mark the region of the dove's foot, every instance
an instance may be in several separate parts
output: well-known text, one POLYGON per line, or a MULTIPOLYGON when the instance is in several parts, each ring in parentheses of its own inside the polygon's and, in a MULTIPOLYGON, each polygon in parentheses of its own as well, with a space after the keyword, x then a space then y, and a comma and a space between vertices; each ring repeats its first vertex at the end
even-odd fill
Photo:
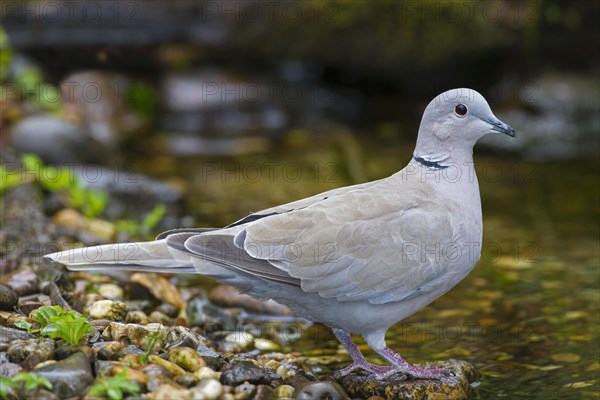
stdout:
POLYGON ((385 378, 397 373, 408 375, 415 378, 443 380, 451 376, 451 370, 440 368, 433 368, 429 369, 419 368, 411 365, 403 359, 400 355, 396 353, 388 347, 384 347, 383 349, 377 351, 380 356, 392 364, 392 370, 387 372, 388 374, 385 378))
POLYGON ((360 361, 355 361, 350 365, 342 369, 335 372, 334 375, 337 378, 345 376, 354 371, 360 369, 364 370, 373 374, 378 379, 383 379, 380 377, 387 377, 392 375, 398 372, 395 367, 389 366, 382 366, 376 365, 369 363, 364 360, 358 360, 360 361))

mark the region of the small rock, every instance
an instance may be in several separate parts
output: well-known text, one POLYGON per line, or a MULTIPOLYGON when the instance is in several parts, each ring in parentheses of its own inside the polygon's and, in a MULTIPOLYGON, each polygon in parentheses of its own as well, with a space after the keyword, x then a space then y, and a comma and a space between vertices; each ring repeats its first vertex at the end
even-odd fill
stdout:
POLYGON ((294 316, 292 310, 288 307, 271 300, 265 301, 261 301, 246 294, 240 293, 239 290, 234 287, 227 285, 220 285, 209 291, 209 300, 218 305, 225 307, 240 307, 250 312, 261 314, 275 315, 294 316))
POLYGON ((103 284, 98 287, 97 292, 102 296, 108 299, 113 300, 117 300, 122 301, 124 296, 124 292, 122 288, 116 285, 111 283, 106 283, 108 284, 103 284))
POLYGON ((13 310, 18 303, 19 296, 17 294, 14 290, 4 285, 0 284, 0 310, 13 310))
POLYGON ((282 386, 278 386, 275 390, 275 393, 277 398, 291 398, 293 395, 295 391, 295 387, 288 385, 280 385, 282 386))
POLYGON ((172 321, 171 318, 161 312, 157 311, 154 311, 150 313, 149 317, 149 321, 153 323, 159 323, 167 326, 172 325, 172 321))
POLYGON ((25 369, 18 364, 14 363, 7 362, 0 363, 0 376, 11 378, 17 375, 17 374, 21 372, 25 372, 25 369))
POLYGON ((151 292, 154 297, 166 303, 171 304, 178 308, 182 308, 184 304, 176 287, 164 278, 154 273, 135 273, 131 276, 130 281, 145 287, 151 292))
POLYGON ((149 394, 149 398, 153 400, 166 400, 181 399, 185 399, 189 398, 189 391, 174 384, 162 384, 155 389, 149 394))
POLYGON ((223 393, 223 386, 218 380, 214 379, 208 379, 201 381, 198 385, 191 389, 191 398, 196 399, 212 400, 216 400, 220 398, 223 393))
POLYGON ((451 370, 453 375, 445 380, 414 379, 398 378, 391 377, 383 381, 379 381, 368 375, 352 373, 340 379, 339 382, 348 394, 353 397, 367 398, 371 396, 380 396, 386 398, 422 398, 467 399, 472 398, 472 389, 470 384, 476 380, 477 374, 472 365, 465 361, 447 360, 418 366, 422 368, 445 368, 451 370))
POLYGON ((234 391, 236 399, 243 400, 245 400, 252 397, 256 390, 256 385, 250 384, 243 384, 236 387, 235 387, 234 391))
POLYGON ((179 376, 175 378, 175 382, 181 386, 189 388, 197 384, 200 380, 194 374, 190 373, 186 373, 185 375, 179 376))
POLYGON ((84 229, 85 225, 85 218, 78 210, 67 208, 65 208, 58 211, 53 217, 53 222, 56 224, 77 229, 84 229))
POLYGON ((235 330, 237 325, 237 319, 232 315, 221 308, 214 305, 207 299, 201 296, 198 296, 188 301, 186 308, 186 313, 190 326, 202 326, 206 332, 221 330, 235 330))
POLYGON ((209 347, 201 343, 196 349, 198 353, 203 359, 207 364, 210 367, 216 370, 218 370, 225 364, 225 360, 224 356, 220 353, 209 347))
POLYGON ((3 323, 2 329, 0 329, 0 343, 5 344, 11 343, 16 340, 22 340, 33 339, 33 335, 23 330, 7 327, 3 323))
POLYGON ((148 346, 150 343, 150 338, 156 336, 154 343, 154 349, 160 349, 164 345, 167 335, 166 329, 163 325, 157 324, 140 325, 132 324, 124 324, 115 322, 111 322, 107 328, 103 331, 102 336, 105 340, 112 341, 120 341, 128 344, 132 344, 143 350, 147 350, 148 346))
POLYGON ((200 368, 208 366, 206 363, 194 349, 187 347, 179 347, 171 350, 169 354, 169 361, 175 363, 183 368, 188 371, 193 372, 198 371, 200 368))
POLYGON ((38 279, 37 274, 27 267, 26 269, 21 270, 7 276, 2 279, 2 283, 9 287, 16 292, 18 296, 24 296, 32 294, 38 292, 38 279))
POLYGON ((10 343, 7 351, 10 361, 14 363, 22 363, 25 359, 31 355, 34 355, 38 361, 36 364, 40 362, 52 359, 54 357, 55 343, 52 339, 43 338, 40 339, 15 340, 10 343))
POLYGON ((138 310, 134 311, 130 311, 127 313, 126 320, 127 323, 130 323, 142 325, 146 325, 149 323, 149 319, 147 315, 142 311, 136 311, 138 310))
POLYGON ((91 219, 86 221, 85 229, 92 234, 98 238, 107 242, 112 241, 115 237, 117 230, 115 226, 110 222, 98 219, 91 219))
POLYGON ((253 344, 255 339, 253 335, 249 333, 238 331, 240 332, 229 333, 224 339, 225 342, 235 343, 240 345, 243 350, 248 349, 253 344))
POLYGON ((265 339, 261 338, 257 338, 254 342, 254 347, 259 350, 264 351, 277 351, 281 350, 281 346, 278 344, 272 341, 265 339))
POLYGON ((57 362, 40 368, 34 369, 32 372, 49 380, 53 386, 52 391, 61 399, 78 396, 81 396, 89 386, 93 383, 94 379, 90 366, 90 362, 87 356, 83 353, 79 352, 66 359, 57 362))
POLYGON ((22 152, 30 152, 38 154, 44 161, 56 163, 79 162, 84 161, 87 157, 92 155, 97 146, 90 146, 88 142, 89 140, 75 125, 63 119, 50 115, 35 115, 26 118, 14 125, 10 132, 13 146, 18 150, 22 152))
POLYGON ((305 385, 298 390, 295 398, 298 400, 346 400, 348 397, 344 392, 340 385, 334 382, 326 381, 322 381, 320 382, 312 382, 305 385))
POLYGON ((164 368, 156 364, 148 364, 141 368, 141 372, 143 372, 148 377, 147 386, 148 390, 152 392, 162 385, 168 385, 177 386, 171 378, 171 374, 164 368))
POLYGON ((256 391, 256 393, 253 399, 254 400, 275 400, 280 396, 277 396, 275 391, 270 387, 265 385, 258 385, 256 391))
POLYGON ((221 375, 221 373, 217 372, 212 369, 208 367, 202 367, 193 373, 198 380, 209 379, 219 379, 221 375))
POLYGON ((226 385, 237 386, 247 381, 254 384, 265 384, 269 385, 273 382, 277 382, 281 383, 281 378, 273 371, 259 367, 249 361, 237 361, 230 368, 222 373, 221 382, 226 385))
POLYGON ((93 344, 92 348, 97 354, 98 359, 105 360, 118 360, 126 354, 125 346, 122 342, 116 341, 111 341, 107 342, 97 342, 93 344))
POLYGON ((116 321, 124 321, 127 315, 128 309, 126 304, 118 301, 106 300, 102 300, 94 303, 89 311, 89 317, 96 319, 106 319, 116 321))
POLYGON ((171 304, 167 303, 163 303, 157 307, 156 310, 166 315, 171 318, 175 318, 177 317, 179 313, 179 309, 175 306, 171 304))
POLYGON ((162 367, 169 372, 174 376, 181 376, 185 374, 185 370, 184 370, 176 364, 172 362, 163 359, 155 355, 151 355, 148 357, 148 361, 162 367))

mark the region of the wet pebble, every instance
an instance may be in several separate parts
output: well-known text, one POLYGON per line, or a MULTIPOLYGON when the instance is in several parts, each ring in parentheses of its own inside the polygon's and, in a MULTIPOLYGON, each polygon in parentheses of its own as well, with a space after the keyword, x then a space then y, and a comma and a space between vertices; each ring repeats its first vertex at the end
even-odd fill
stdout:
POLYGON ((40 362, 52 359, 54 357, 55 343, 52 339, 43 338, 39 339, 15 340, 10 343, 7 351, 10 361, 16 363, 22 363, 24 360, 32 355, 40 362))
POLYGON ((178 365, 188 371, 193 372, 198 371, 200 368, 208 366, 202 358, 194 349, 187 347, 179 347, 172 349, 169 353, 169 361, 170 361, 178 365))
POLYGON ((0 363, 0 376, 11 377, 15 377, 18 373, 22 372, 26 372, 24 368, 18 364, 9 362, 4 362, 0 363))
POLYGON ((175 384, 162 384, 155 389, 149 394, 148 398, 155 400, 164 400, 181 399, 185 399, 189 398, 189 391, 184 388, 180 387, 175 384))
POLYGON ((105 300, 95 302, 90 308, 89 313, 89 317, 96 319, 106 319, 116 321, 124 321, 127 315, 128 309, 125 303, 119 301, 105 300))
POLYGON ((341 386, 335 382, 325 381, 319 382, 311 382, 299 388, 295 398, 298 400, 343 400, 348 398, 341 386))
POLYGON ((258 385, 256 389, 256 393, 253 399, 254 400, 276 400, 277 396, 275 391, 270 387, 266 385, 258 385))
POLYGON ((225 358, 222 354, 207 346, 201 343, 196 349, 198 353, 203 359, 207 364, 209 366, 218 371, 225 363, 225 358))
POLYGON ((272 300, 266 301, 262 301, 245 294, 241 293, 234 287, 227 285, 219 285, 211 290, 208 296, 210 301, 218 305, 225 307, 241 307, 248 311, 259 314, 281 315, 290 316, 294 315, 292 311, 286 306, 278 303, 272 300))
POLYGON ((237 325, 237 319, 232 315, 221 308, 214 305, 207 299, 201 296, 199 296, 192 299, 187 303, 186 312, 190 326, 204 326, 209 325, 217 329, 234 330, 237 325))
POLYGON ((172 375, 164 368, 156 364, 148 364, 141 368, 141 372, 143 372, 147 377, 147 386, 148 390, 152 392, 162 385, 176 385, 171 378, 172 375))
POLYGON ((138 310, 134 311, 129 311, 127 314, 125 321, 128 323, 130 323, 142 325, 146 325, 149 323, 149 319, 147 315, 142 311, 136 311, 138 310))
POLYGON ((66 120, 52 115, 34 115, 23 119, 13 126, 10 133, 11 135, 13 146, 20 151, 25 152, 32 152, 38 154, 44 161, 57 163, 74 162, 82 162, 85 158, 84 154, 90 151, 85 135, 82 132, 77 126, 66 120))
POLYGON ((150 342, 150 337, 156 337, 154 348, 159 350, 164 345, 167 334, 167 330, 163 325, 157 324, 140 325, 134 324, 124 324, 115 322, 111 322, 107 328, 103 331, 102 336, 105 340, 114 341, 120 341, 128 344, 132 344, 145 351, 150 342))
POLYGON ((395 377, 391 377, 383 381, 379 381, 368 375, 351 373, 339 380, 339 382, 348 394, 353 397, 367 397, 376 395, 386 398, 423 398, 464 399, 471 398, 473 394, 470 384, 476 381, 478 375, 472 365, 465 361, 450 360, 428 363, 416 366, 423 368, 445 368, 452 371, 452 377, 444 380, 410 379, 395 377))
POLYGON ((28 268, 22 270, 10 275, 2 280, 2 283, 11 288, 19 296, 24 296, 32 294, 38 292, 38 279, 37 274, 28 268))
POLYGON ((158 356, 154 355, 150 355, 147 360, 152 363, 160 366, 166 370, 172 375, 177 377, 178 376, 183 376, 186 372, 181 367, 174 363, 163 359, 158 356))
POLYGON ((16 292, 12 289, 4 285, 0 284, 0 310, 12 310, 18 303, 19 297, 16 292))
POLYGON ((277 351, 281 350, 281 346, 277 343, 274 342, 267 339, 260 338, 256 338, 254 342, 254 347, 259 350, 264 351, 277 351))
POLYGON ((111 341, 107 342, 97 342, 93 344, 92 348, 96 353, 98 358, 102 360, 118 360, 126 354, 125 346, 122 342, 116 341, 111 341))
POLYGON ((105 298, 112 300, 119 300, 119 301, 123 300, 124 292, 122 288, 117 285, 109 283, 101 284, 98 288, 96 292, 105 298))
POLYGON ((209 367, 201 367, 201 368, 194 372, 194 376, 199 380, 208 379, 219 379, 221 375, 221 373, 215 371, 209 367))
POLYGON ((66 359, 58 361, 50 365, 35 369, 32 372, 47 379, 52 383, 53 387, 52 391, 61 399, 72 397, 79 396, 93 383, 94 379, 91 369, 89 359, 84 353, 80 352, 74 354, 66 359))
POLYGON ((134 273, 130 278, 131 282, 136 283, 144 287, 157 299, 174 306, 177 308, 182 308, 184 304, 176 287, 163 277, 153 273, 134 273))
POLYGON ((196 399, 212 400, 216 400, 220 398, 224 392, 222 384, 218 380, 214 379, 208 379, 201 381, 198 385, 191 389, 191 398, 196 399))
POLYGON ((255 339, 253 335, 249 333, 245 332, 235 332, 227 335, 222 343, 233 343, 238 345, 243 350, 250 348, 253 344, 255 339))
POLYGON ((281 379, 274 371, 260 367, 249 361, 242 360, 236 362, 227 370, 222 373, 221 382, 226 385, 234 386, 238 386, 246 381, 255 384, 270 384, 273 382, 281 383, 281 379))
POLYGON ((26 331, 14 328, 8 327, 7 325, 11 325, 14 323, 9 318, 6 323, 2 323, 2 329, 0 329, 0 344, 7 344, 12 342, 16 340, 21 340, 32 339, 34 335, 32 335, 26 331))
POLYGON ((171 318, 175 318, 177 317, 179 313, 179 309, 175 306, 171 304, 167 303, 163 303, 157 307, 156 311, 160 312, 166 315, 171 318))
POLYGON ((293 395, 295 391, 295 387, 288 385, 280 385, 282 386, 278 386, 275 390, 275 394, 277 398, 292 398, 293 395))
POLYGON ((159 323, 167 326, 172 325, 172 319, 163 313, 159 311, 154 311, 150 313, 149 317, 149 321, 153 323, 159 323))
POLYGON ((242 384, 236 387, 235 386, 234 392, 236 400, 244 400, 248 399, 252 397, 256 390, 256 385, 250 384, 242 384))

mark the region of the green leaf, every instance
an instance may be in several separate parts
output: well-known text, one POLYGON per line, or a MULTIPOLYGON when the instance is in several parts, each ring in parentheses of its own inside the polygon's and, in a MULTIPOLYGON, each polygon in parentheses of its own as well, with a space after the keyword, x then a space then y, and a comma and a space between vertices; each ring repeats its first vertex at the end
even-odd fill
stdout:
POLYGON ((120 400, 123 398, 123 394, 119 388, 113 387, 109 388, 108 387, 107 394, 111 400, 120 400))
POLYGON ((164 215, 166 211, 166 206, 163 204, 157 204, 145 217, 142 223, 144 230, 148 232, 152 230, 160 221, 164 215))
POLYGON ((30 331, 33 325, 29 322, 24 320, 18 320, 14 322, 14 326, 20 329, 24 329, 25 330, 30 331))
POLYGON ((0 397, 5 399, 8 395, 10 387, 11 388, 16 388, 19 384, 11 379, 3 376, 0 376, 0 397))
POLYGON ((35 176, 35 180, 39 180, 40 172, 45 165, 41 159, 37 154, 31 153, 24 153, 21 157, 21 161, 23 165, 23 169, 25 173, 29 174, 33 174, 35 176))
POLYGON ((18 186, 21 182, 22 175, 18 170, 11 171, 8 166, 3 164, 4 165, 0 165, 0 193, 15 186, 18 186))
POLYGON ((41 386, 42 386, 48 389, 52 389, 52 385, 49 380, 34 373, 27 372, 25 373, 19 373, 13 378, 13 382, 23 382, 25 385, 25 390, 30 391, 36 389, 41 386))
POLYGON ((45 189, 51 192, 67 191, 71 185, 71 180, 74 179, 68 169, 69 168, 60 168, 52 166, 45 166, 41 172, 40 177, 40 185, 45 189))
POLYGON ((77 316, 74 310, 65 311, 59 306, 44 306, 30 313, 30 317, 36 319, 43 328, 39 331, 43 335, 54 339, 59 338, 65 340, 73 345, 77 345, 82 338, 89 333, 93 333, 92 324, 88 322, 86 316, 77 316))
POLYGON ((139 386, 133 380, 126 378, 126 371, 124 370, 110 378, 101 380, 90 388, 88 394, 94 396, 107 396, 111 399, 118 400, 122 399, 124 394, 137 394, 140 390, 139 386))

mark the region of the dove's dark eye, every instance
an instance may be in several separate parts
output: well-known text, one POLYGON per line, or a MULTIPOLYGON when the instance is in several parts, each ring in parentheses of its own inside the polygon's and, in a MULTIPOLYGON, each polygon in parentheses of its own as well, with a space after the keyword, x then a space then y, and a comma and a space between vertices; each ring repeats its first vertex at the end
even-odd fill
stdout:
POLYGON ((464 116, 466 115, 468 110, 466 106, 463 104, 457 104, 455 108, 455 113, 460 116, 464 116))

